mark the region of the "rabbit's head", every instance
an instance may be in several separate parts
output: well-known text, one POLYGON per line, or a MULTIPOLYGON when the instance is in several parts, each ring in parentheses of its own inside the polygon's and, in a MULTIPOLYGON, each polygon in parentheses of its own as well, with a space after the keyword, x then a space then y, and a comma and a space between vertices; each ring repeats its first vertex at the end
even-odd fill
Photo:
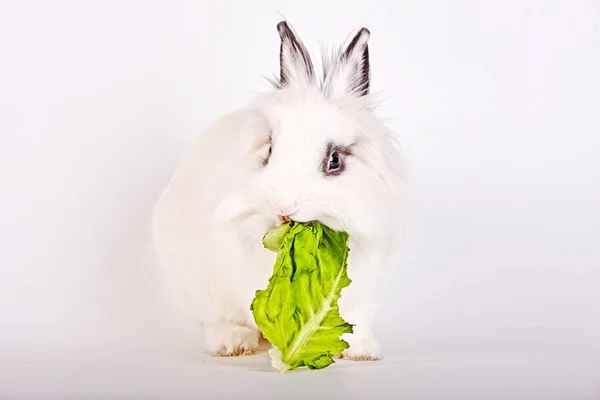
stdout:
POLYGON ((274 83, 275 89, 258 97, 253 107, 265 124, 254 146, 255 168, 250 184, 255 199, 260 199, 261 212, 273 219, 273 224, 288 220, 303 222, 317 220, 335 229, 344 230, 355 236, 376 237, 398 224, 398 212, 402 207, 405 169, 401 154, 387 127, 373 113, 374 104, 370 94, 369 38, 371 33, 365 28, 360 29, 348 44, 332 55, 323 58, 323 73, 317 77, 310 55, 299 38, 286 22, 280 22, 277 27, 281 39, 280 52, 280 77, 274 83))

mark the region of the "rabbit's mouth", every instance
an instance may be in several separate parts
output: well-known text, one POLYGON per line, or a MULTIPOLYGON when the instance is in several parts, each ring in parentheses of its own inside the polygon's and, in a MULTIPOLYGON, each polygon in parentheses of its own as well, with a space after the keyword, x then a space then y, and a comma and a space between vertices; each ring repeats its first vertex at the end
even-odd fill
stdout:
POLYGON ((278 217, 280 222, 283 223, 291 222, 292 220, 291 216, 287 215, 279 215, 278 217))
POLYGON ((303 224, 305 226, 309 225, 309 224, 314 221, 296 221, 291 217, 286 215, 282 216, 281 215, 278 217, 280 223, 284 223, 295 222, 303 224))
POLYGON ((294 222, 306 226, 316 221, 312 220, 302 220, 294 219, 293 216, 287 215, 278 215, 277 218, 276 222, 274 222, 272 227, 273 229, 278 226, 282 224, 294 222))

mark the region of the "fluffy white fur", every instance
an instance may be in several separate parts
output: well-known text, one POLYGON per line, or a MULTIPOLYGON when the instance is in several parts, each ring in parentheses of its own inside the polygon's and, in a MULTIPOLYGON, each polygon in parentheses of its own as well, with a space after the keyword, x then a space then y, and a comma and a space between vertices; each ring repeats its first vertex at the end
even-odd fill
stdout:
POLYGON ((333 228, 347 231, 350 236, 349 274, 353 284, 343 290, 339 305, 342 317, 356 326, 354 334, 343 337, 351 345, 341 357, 357 360, 373 360, 381 358, 381 350, 373 331, 374 318, 381 303, 380 274, 390 263, 393 250, 400 236, 405 197, 405 165, 399 149, 386 126, 373 113, 370 95, 360 92, 361 72, 369 34, 366 30, 361 31, 352 52, 345 57, 342 50, 324 64, 325 70, 320 80, 314 75, 312 64, 300 54, 304 47, 298 48, 282 30, 288 27, 280 25, 282 70, 288 79, 272 91, 259 96, 247 107, 220 118, 202 134, 195 145, 183 159, 155 207, 153 217, 153 234, 165 282, 177 306, 188 318, 206 327, 206 349, 212 354, 225 356, 251 354, 258 350, 260 334, 253 320, 249 307, 256 290, 266 287, 275 261, 275 254, 265 249, 261 241, 265 233, 280 223, 279 215, 289 215, 298 222, 319 220, 333 228), (320 168, 328 142, 352 147, 352 154, 345 159, 346 167, 340 176, 324 176, 320 168), (273 152, 265 166, 270 146, 273 152))

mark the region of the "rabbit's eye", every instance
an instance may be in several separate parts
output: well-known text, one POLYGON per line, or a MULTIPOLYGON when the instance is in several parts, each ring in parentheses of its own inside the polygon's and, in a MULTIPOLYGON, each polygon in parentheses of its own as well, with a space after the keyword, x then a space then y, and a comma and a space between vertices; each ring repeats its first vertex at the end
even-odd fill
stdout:
POLYGON ((324 154, 321 164, 321 172, 326 176, 337 176, 343 173, 345 169, 345 157, 351 154, 350 148, 342 146, 337 146, 332 143, 329 143, 324 154))
POLYGON ((329 164, 329 171, 331 171, 339 169, 341 165, 341 159, 339 154, 336 150, 330 155, 329 164))

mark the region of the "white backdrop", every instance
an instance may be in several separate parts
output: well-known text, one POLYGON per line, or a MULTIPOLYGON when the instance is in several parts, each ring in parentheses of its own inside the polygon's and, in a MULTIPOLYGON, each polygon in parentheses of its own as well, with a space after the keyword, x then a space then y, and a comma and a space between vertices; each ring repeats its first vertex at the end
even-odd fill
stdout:
POLYGON ((34 368, 14 369, 19 360, 39 358, 40 354, 94 351, 103 354, 109 347, 162 346, 172 326, 159 295, 149 225, 151 208, 186 148, 218 116, 242 105, 266 86, 263 78, 278 71, 278 36, 274 25, 285 15, 311 50, 318 51, 320 42, 340 44, 355 27, 366 26, 371 30, 372 87, 387 97, 381 112, 400 135, 411 160, 416 205, 403 254, 389 281, 388 296, 380 327, 389 356, 434 359, 441 354, 473 354, 491 361, 499 354, 566 354, 580 370, 564 377, 560 387, 576 395, 600 398, 600 375, 585 363, 600 360, 600 103, 600 2, 592 0, 412 1, 279 1, 265 0, 229 2, 177 1, 2 1, 0 5, 0 361, 9 359, 0 375, 0 395, 20 392, 34 368))

